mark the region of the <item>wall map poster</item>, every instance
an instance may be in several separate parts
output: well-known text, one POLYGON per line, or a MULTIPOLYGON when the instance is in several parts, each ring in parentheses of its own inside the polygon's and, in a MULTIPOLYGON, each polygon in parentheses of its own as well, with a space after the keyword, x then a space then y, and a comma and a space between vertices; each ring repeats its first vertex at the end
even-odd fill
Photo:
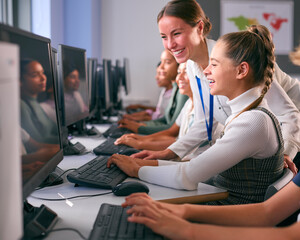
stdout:
POLYGON ((234 32, 246 29, 246 26, 256 24, 260 24, 266 26, 271 32, 275 46, 275 53, 280 55, 288 53, 293 50, 293 33, 294 5, 293 1, 243 1, 225 0, 221 0, 221 35, 231 32, 234 32))

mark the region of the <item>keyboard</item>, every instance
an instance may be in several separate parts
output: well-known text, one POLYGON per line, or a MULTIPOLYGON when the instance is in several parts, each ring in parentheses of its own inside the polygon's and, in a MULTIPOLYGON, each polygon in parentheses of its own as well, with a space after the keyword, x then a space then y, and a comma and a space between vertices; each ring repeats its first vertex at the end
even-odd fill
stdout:
POLYGON ((156 240, 164 239, 163 237, 155 233, 150 229, 144 225, 130 222, 126 221, 128 216, 126 212, 128 208, 124 208, 118 205, 107 204, 103 203, 100 208, 92 230, 88 239, 91 240, 103 240, 107 239, 111 240, 118 239, 126 240, 143 239, 156 240))
POLYGON ((112 155, 116 153, 126 155, 130 155, 138 152, 141 150, 136 149, 126 145, 116 145, 113 143, 117 140, 114 138, 107 138, 107 140, 92 150, 97 155, 112 155))
POLYGON ((100 188, 111 189, 120 183, 124 181, 128 176, 122 171, 115 165, 114 165, 109 168, 106 167, 108 156, 98 156, 84 165, 72 172, 67 175, 67 179, 71 182, 83 186, 100 188))
POLYGON ((112 124, 110 128, 105 131, 102 135, 105 137, 118 138, 125 134, 128 134, 133 132, 128 129, 124 128, 118 128, 118 124, 117 123, 113 123, 115 124, 112 124))

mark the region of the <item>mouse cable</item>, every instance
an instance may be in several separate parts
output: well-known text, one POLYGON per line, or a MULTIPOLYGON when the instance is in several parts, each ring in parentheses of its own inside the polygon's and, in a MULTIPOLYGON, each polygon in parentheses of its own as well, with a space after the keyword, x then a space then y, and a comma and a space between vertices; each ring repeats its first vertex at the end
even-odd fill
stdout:
POLYGON ((88 197, 93 197, 105 195, 113 193, 112 191, 108 192, 96 194, 82 195, 68 197, 64 198, 59 198, 55 199, 49 198, 44 198, 33 196, 31 195, 30 197, 41 200, 50 201, 60 201, 73 199, 77 198, 88 197))
MULTIPOLYGON (((83 240, 87 240, 87 238, 85 238, 81 232, 76 229, 72 228, 56 228, 58 229, 53 229, 44 233, 43 236, 43 238, 48 236, 51 232, 66 231, 72 231, 77 233, 83 240)), ((39 238, 37 239, 40 239, 40 235, 39 238)))
POLYGON ((42 187, 38 187, 34 190, 40 190, 46 187, 51 186, 51 184, 55 182, 56 180, 60 178, 66 173, 70 171, 73 171, 78 169, 76 168, 73 168, 66 170, 59 175, 53 180, 46 185, 42 187))

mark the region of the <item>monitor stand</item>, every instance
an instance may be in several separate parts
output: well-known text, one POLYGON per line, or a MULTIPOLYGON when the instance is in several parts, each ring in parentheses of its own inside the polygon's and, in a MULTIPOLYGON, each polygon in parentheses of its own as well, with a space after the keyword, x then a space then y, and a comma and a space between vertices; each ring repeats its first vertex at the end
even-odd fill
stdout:
POLYGON ((45 236, 45 234, 53 228, 58 219, 57 214, 53 211, 44 205, 43 204, 39 207, 35 207, 30 204, 25 199, 24 204, 23 210, 24 224, 24 235, 23 240, 39 238, 45 236))
POLYGON ((78 142, 74 144, 68 139, 68 131, 67 127, 62 127, 62 136, 63 154, 64 156, 75 155, 80 155, 86 152, 86 148, 82 144, 78 142))
POLYGON ((57 167, 56 167, 54 171, 49 174, 48 176, 39 187, 41 188, 45 187, 58 185, 63 183, 63 178, 60 176, 62 175, 64 171, 61 168, 57 167))
POLYGON ((70 126, 68 126, 68 130, 71 135, 76 136, 101 136, 101 134, 97 129, 97 128, 93 126, 90 128, 89 129, 86 125, 86 121, 85 120, 81 120, 70 126))

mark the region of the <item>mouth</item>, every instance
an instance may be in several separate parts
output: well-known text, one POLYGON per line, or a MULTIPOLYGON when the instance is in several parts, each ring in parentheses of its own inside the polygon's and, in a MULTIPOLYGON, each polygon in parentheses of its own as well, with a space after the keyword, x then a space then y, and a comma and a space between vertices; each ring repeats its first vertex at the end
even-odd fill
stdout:
POLYGON ((208 79, 209 83, 209 87, 213 86, 215 82, 214 80, 210 79, 208 79))
POLYGON ((172 51, 175 57, 176 56, 177 56, 181 54, 184 50, 185 49, 180 49, 182 50, 172 51))

